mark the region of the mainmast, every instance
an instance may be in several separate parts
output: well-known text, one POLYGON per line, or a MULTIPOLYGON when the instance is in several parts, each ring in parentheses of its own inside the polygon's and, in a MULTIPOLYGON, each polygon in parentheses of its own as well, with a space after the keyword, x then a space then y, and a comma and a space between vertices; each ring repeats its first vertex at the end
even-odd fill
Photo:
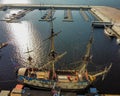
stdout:
POLYGON ((91 54, 90 56, 91 50, 93 39, 93 37, 91 37, 87 45, 86 53, 82 60, 82 64, 80 70, 79 68, 80 71, 79 72, 81 73, 86 71, 86 67, 91 58, 91 54))
POLYGON ((55 58, 55 52, 54 39, 54 33, 53 28, 53 24, 52 19, 50 23, 51 23, 51 44, 50 53, 51 57, 55 58))

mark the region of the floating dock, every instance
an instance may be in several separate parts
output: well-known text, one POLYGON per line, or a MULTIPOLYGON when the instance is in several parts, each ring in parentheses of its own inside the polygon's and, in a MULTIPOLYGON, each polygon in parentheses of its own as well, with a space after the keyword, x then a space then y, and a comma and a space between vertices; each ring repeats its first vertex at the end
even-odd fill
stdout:
POLYGON ((53 10, 49 9, 49 11, 48 9, 44 15, 43 15, 39 21, 50 21, 52 17, 53 20, 55 18, 53 18, 55 11, 56 10, 53 10))
POLYGON ((80 9, 80 12, 83 17, 86 21, 89 21, 89 19, 87 15, 84 10, 80 9))
POLYGON ((69 9, 65 10, 64 11, 64 17, 63 21, 66 22, 73 22, 71 10, 69 9))

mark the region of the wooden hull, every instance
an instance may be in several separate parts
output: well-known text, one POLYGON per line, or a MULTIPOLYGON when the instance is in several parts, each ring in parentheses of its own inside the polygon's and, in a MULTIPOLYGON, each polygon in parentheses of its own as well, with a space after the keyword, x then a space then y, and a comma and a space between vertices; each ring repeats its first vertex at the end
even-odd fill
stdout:
POLYGON ((20 80, 17 81, 27 86, 32 88, 37 89, 43 90, 50 91, 54 88, 58 88, 62 91, 65 92, 63 91, 68 92, 85 92, 87 89, 91 84, 91 83, 85 81, 83 82, 58 82, 52 81, 38 80, 34 79, 32 80, 28 80, 24 78, 23 77, 23 81, 22 78, 20 82, 20 80))

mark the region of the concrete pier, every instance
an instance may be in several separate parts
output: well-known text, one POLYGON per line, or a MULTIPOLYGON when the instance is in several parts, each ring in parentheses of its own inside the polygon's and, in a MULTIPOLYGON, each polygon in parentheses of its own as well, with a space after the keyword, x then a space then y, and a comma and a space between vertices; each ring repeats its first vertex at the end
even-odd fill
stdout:
POLYGON ((87 15, 85 14, 84 10, 80 9, 80 12, 83 17, 86 21, 89 21, 89 19, 87 15))
POLYGON ((62 21, 67 22, 73 22, 71 10, 69 9, 68 9, 64 11, 64 20, 62 21))
POLYGON ((5 19, 1 20, 0 21, 5 21, 10 23, 16 20, 20 19, 26 15, 28 13, 34 10, 29 8, 27 9, 19 11, 17 14, 12 14, 8 17, 5 17, 5 19))
POLYGON ((0 4, 0 9, 5 8, 3 9, 10 8, 21 8, 19 9, 26 8, 30 8, 44 10, 54 8, 56 10, 70 9, 75 10, 84 9, 82 10, 87 10, 91 9, 91 7, 87 5, 77 5, 69 4, 71 5, 57 4, 53 5, 45 4, 0 4))
POLYGON ((118 39, 120 39, 120 17, 119 19, 120 15, 120 10, 119 10, 115 8, 102 6, 93 6, 91 10, 92 14, 93 14, 98 18, 99 18, 100 21, 106 22, 110 22, 114 25, 110 28, 113 30, 114 34, 117 38, 118 39))
POLYGON ((39 21, 50 21, 51 19, 52 18, 53 18, 55 11, 56 10, 54 10, 48 9, 50 10, 46 10, 48 11, 43 15, 39 21))

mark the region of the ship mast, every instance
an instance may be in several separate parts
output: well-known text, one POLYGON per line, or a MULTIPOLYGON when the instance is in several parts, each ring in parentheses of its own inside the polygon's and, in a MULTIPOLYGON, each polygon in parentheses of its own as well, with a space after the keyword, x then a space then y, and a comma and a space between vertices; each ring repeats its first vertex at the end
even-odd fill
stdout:
POLYGON ((52 11, 54 10, 52 8, 51 11, 50 16, 51 14, 50 18, 49 23, 50 21, 50 31, 51 35, 46 39, 44 41, 49 39, 50 41, 50 49, 49 58, 50 60, 45 64, 38 69, 40 70, 46 68, 49 64, 50 66, 50 79, 52 79, 53 81, 55 74, 55 65, 54 67, 55 63, 56 62, 64 56, 67 52, 65 52, 61 54, 58 55, 55 51, 54 39, 55 35, 56 37, 60 32, 55 33, 53 29, 53 21, 54 19, 52 15, 53 15, 52 11))
POLYGON ((51 23, 51 44, 50 53, 53 58, 55 58, 54 55, 55 57, 55 52, 54 39, 54 33, 53 28, 53 24, 52 19, 50 23, 51 23))
POLYGON ((33 53, 33 50, 29 50, 28 46, 27 48, 27 52, 24 52, 28 54, 28 58, 27 58, 29 66, 30 68, 30 66, 33 67, 32 64, 33 59, 30 54, 32 51, 33 53))
POLYGON ((80 70, 79 73, 82 73, 86 71, 86 65, 87 67, 89 60, 90 62, 91 57, 90 52, 91 52, 91 48, 93 40, 93 37, 91 37, 87 45, 86 52, 86 53, 82 60, 82 64, 80 69, 78 70, 80 70))
POLYGON ((51 79, 53 79, 55 72, 55 65, 54 67, 55 62, 54 61, 56 57, 55 47, 54 42, 54 38, 55 34, 53 28, 53 22, 52 17, 53 19, 52 12, 52 8, 51 10, 51 16, 50 20, 51 18, 50 23, 51 27, 50 32, 51 30, 51 37, 50 35, 51 39, 50 37, 51 43, 50 41, 51 44, 50 51, 49 55, 51 60, 54 60, 50 63, 52 63, 51 66, 52 64, 51 68, 52 66, 52 75, 51 73, 52 77, 51 79))

